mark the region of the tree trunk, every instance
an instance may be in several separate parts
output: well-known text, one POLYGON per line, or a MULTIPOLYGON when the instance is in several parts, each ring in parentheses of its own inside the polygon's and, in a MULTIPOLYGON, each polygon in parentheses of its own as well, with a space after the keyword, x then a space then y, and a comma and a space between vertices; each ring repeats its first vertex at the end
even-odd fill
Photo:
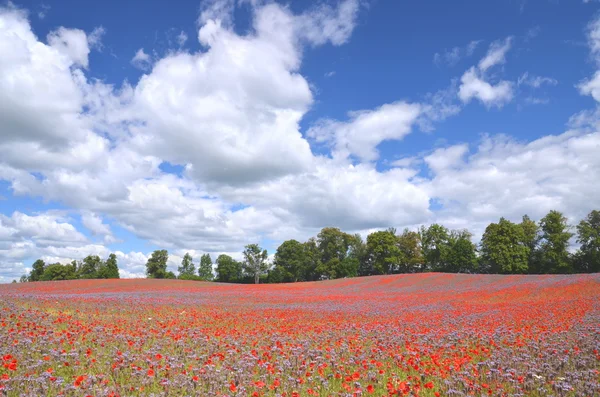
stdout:
POLYGON ((259 284, 259 277, 260 279, 259 273, 256 273, 255 276, 255 284, 259 284))

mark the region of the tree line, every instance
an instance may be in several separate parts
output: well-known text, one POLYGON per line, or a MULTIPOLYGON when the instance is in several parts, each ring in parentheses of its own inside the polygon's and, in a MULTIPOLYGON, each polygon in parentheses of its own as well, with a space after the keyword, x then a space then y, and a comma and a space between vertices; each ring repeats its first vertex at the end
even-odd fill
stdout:
MULTIPOLYGON (((504 218, 487 226, 479 244, 472 243, 472 234, 467 230, 451 230, 442 225, 435 224, 412 231, 406 229, 400 234, 394 228, 370 233, 364 242, 360 234, 349 234, 332 227, 323 228, 317 236, 305 242, 294 240, 284 241, 277 249, 272 263, 267 262, 267 251, 254 244, 247 245, 243 253, 243 261, 238 261, 225 254, 217 256, 214 276, 212 260, 207 253, 201 257, 197 276, 192 257, 186 253, 178 270, 180 279, 189 279, 237 283, 270 283, 311 281, 348 277, 425 272, 520 274, 559 274, 600 272, 600 211, 594 210, 576 226, 574 234, 565 216, 557 211, 551 211, 537 223, 525 215, 519 223, 514 223, 504 218), (580 248, 574 253, 569 252, 570 240, 575 236, 580 248)), ((153 252, 147 264, 147 276, 156 278, 175 277, 172 273, 166 271, 168 253, 165 249, 153 252)))
MULTIPOLYGON (((399 234, 395 228, 370 233, 365 242, 359 234, 348 234, 335 227, 324 227, 317 236, 302 242, 293 239, 285 241, 277 248, 271 264, 267 252, 257 244, 248 244, 243 251, 243 259, 239 261, 226 254, 218 255, 214 264, 209 254, 202 255, 197 268, 189 252, 184 255, 177 275, 167 270, 168 250, 155 250, 146 262, 146 275, 150 278, 159 278, 240 283, 271 283, 312 281, 361 276, 427 272, 517 274, 559 274, 600 272, 600 211, 592 211, 572 229, 563 213, 552 210, 537 223, 525 215, 518 224, 503 218, 487 226, 478 246, 472 242, 472 234, 467 230, 451 230, 440 224, 435 224, 413 231, 406 229, 399 234), (574 235, 580 247, 574 254, 569 251, 570 242, 574 235)), ((46 266, 42 260, 36 261, 29 276, 23 276, 21 281, 36 281, 83 278, 119 278, 116 255, 112 254, 104 262, 97 256, 89 256, 80 262, 74 261, 69 265, 54 264, 46 266)))
POLYGON ((115 254, 111 253, 107 259, 103 261, 98 255, 89 255, 80 261, 74 260, 68 264, 55 263, 51 264, 46 264, 44 260, 40 259, 35 261, 29 274, 21 276, 20 282, 49 281, 83 279, 120 279, 117 258, 115 254))

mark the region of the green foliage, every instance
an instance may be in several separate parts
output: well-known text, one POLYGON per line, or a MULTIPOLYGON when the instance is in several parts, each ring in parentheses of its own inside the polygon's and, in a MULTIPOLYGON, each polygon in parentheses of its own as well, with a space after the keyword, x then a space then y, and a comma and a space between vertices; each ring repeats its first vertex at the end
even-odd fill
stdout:
POLYGON ((575 261, 575 270, 579 272, 591 273, 600 272, 600 211, 592 210, 583 221, 582 219, 577 226, 577 242, 581 245, 575 261))
POLYGON ((454 231, 450 233, 449 242, 449 249, 447 253, 444 270, 445 272, 454 273, 474 273, 478 271, 478 263, 475 244, 472 243, 471 239, 472 235, 468 231, 464 230, 462 231, 454 231))
POLYGON ((526 215, 524 215, 520 224, 523 234, 522 244, 529 248, 528 265, 528 271, 531 273, 535 273, 539 267, 539 263, 538 246, 540 239, 540 232, 539 227, 536 222, 532 220, 526 215))
POLYGON ((42 259, 38 259, 33 263, 31 272, 30 273, 29 277, 29 281, 35 282, 36 281, 40 281, 45 269, 45 263, 42 259))
POLYGON ((525 240, 523 230, 520 226, 505 219, 501 218, 499 222, 488 225, 483 235, 481 242, 482 263, 490 272, 495 273, 512 274, 527 273, 529 260, 530 250, 524 243, 525 240))
POLYGON ((98 278, 98 272, 102 265, 102 261, 100 257, 96 255, 89 255, 84 258, 79 269, 78 270, 78 274, 79 278, 84 279, 91 279, 98 278))
POLYGON ((450 232, 446 227, 438 224, 434 224, 428 227, 430 228, 421 227, 419 232, 422 248, 423 255, 425 260, 425 270, 436 271, 442 271, 446 266, 446 261, 450 248, 449 244, 450 232))
POLYGON ((27 275, 22 275, 19 280, 20 283, 28 282, 29 280, 29 276, 27 275))
POLYGON ((97 278, 108 279, 118 279, 120 278, 117 260, 115 253, 111 253, 106 261, 103 263, 98 271, 97 278))
POLYGON ((163 278, 167 278, 167 272, 168 250, 155 250, 151 255, 147 262, 146 267, 146 273, 149 278, 155 278, 159 279, 163 278))
POLYGON ((167 279, 175 279, 177 278, 175 274, 171 271, 167 271, 165 274, 164 278, 167 279))
POLYGON ((181 264, 182 265, 178 267, 179 278, 181 278, 187 276, 191 276, 195 275, 195 267, 193 263, 191 255, 188 253, 186 253, 183 258, 181 264))
POLYGON ((320 260, 315 269, 315 275, 317 279, 330 279, 347 277, 351 277, 357 275, 359 266, 356 256, 350 258, 351 252, 351 246, 356 243, 355 236, 342 232, 339 228, 326 227, 322 229, 317 237, 317 247, 320 254, 320 260))
POLYGON ((558 211, 552 210, 540 221, 541 237, 541 243, 539 251, 540 273, 573 273, 573 265, 568 251, 569 241, 573 235, 569 230, 566 217, 558 211))
POLYGON ((402 261, 402 256, 403 254, 398 244, 397 236, 395 234, 393 230, 387 229, 389 230, 375 232, 368 235, 366 244, 367 258, 370 264, 369 268, 372 270, 373 274, 391 274, 395 273, 399 270, 399 266, 402 261))
POLYGON ((304 244, 301 243, 295 240, 286 240, 277 249, 274 260, 274 265, 277 270, 271 277, 277 277, 279 282, 289 282, 304 281, 306 280, 307 264, 304 244))
POLYGON ((78 278, 73 268, 70 264, 64 265, 60 263, 54 263, 56 264, 51 264, 45 267, 45 269, 39 281, 71 280, 78 278))
POLYGON ((212 281, 214 277, 213 274, 213 265, 212 260, 209 254, 203 254, 201 257, 199 266, 198 271, 198 275, 201 280, 208 281, 212 281))
POLYGON ((416 232, 405 229, 401 235, 397 237, 397 243, 401 253, 399 267, 399 272, 404 273, 411 273, 421 271, 425 261, 422 248, 420 234, 416 232))
POLYGON ((243 276, 242 273, 242 264, 228 255, 220 254, 216 261, 217 269, 216 267, 217 277, 218 282, 240 282, 243 276))
POLYGON ((250 244, 246 245, 243 253, 244 257, 243 268, 244 274, 250 277, 253 277, 255 284, 259 283, 261 275, 266 274, 268 267, 267 259, 268 255, 266 250, 262 250, 257 244, 250 244))

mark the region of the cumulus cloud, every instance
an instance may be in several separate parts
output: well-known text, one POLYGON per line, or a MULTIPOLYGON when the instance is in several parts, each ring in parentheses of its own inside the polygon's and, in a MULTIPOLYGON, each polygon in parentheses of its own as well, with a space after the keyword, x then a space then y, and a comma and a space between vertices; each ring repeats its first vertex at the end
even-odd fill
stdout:
POLYGON ((49 33, 47 38, 49 45, 65 56, 75 65, 80 65, 86 68, 88 67, 88 57, 90 50, 88 44, 87 36, 85 32, 79 29, 69 29, 62 27, 49 33))
MULTIPOLYGON (((597 171, 597 115, 590 111, 572 118, 573 131, 528 143, 501 136, 486 137, 477 145, 459 144, 390 163, 391 169, 380 169, 378 145, 389 140, 401 140, 416 127, 429 131, 432 123, 458 113, 463 105, 474 98, 489 106, 501 106, 512 98, 512 82, 492 80, 491 68, 504 63, 511 39, 492 44, 485 58, 446 89, 430 95, 419 102, 398 101, 349 113, 346 119, 321 118, 303 136, 299 124, 314 104, 312 87, 300 71, 305 46, 342 45, 350 39, 359 10, 359 1, 345 0, 334 5, 319 5, 300 14, 273 2, 249 1, 252 12, 251 29, 241 36, 233 27, 232 1, 205 2, 198 23, 202 52, 178 51, 159 58, 140 49, 137 57, 146 73, 136 84, 117 87, 86 78, 89 48, 98 48, 97 34, 59 27, 44 40, 35 36, 24 12, 0 8, 0 80, 0 179, 9 182, 13 196, 35 196, 70 207, 69 213, 14 214, 0 218, 0 273, 5 277, 22 275, 33 258, 66 261, 96 254, 106 258, 114 238, 107 220, 155 246, 171 250, 169 269, 175 270, 184 253, 237 253, 249 242, 308 238, 325 226, 338 226, 350 232, 447 220, 449 226, 477 227, 500 216, 538 215, 550 207, 567 210, 570 217, 581 214, 599 197, 588 177, 597 171), (68 220, 76 215, 93 236, 89 239, 68 220), (310 143, 331 148, 327 155, 316 155, 310 143), (162 171, 166 162, 182 170, 176 174, 162 171), (430 209, 432 199, 442 204, 441 213, 430 209)), ((149 252, 116 252, 123 277, 143 276, 149 252)))
POLYGON ((512 39, 513 38, 509 37, 503 41, 497 41, 491 44, 485 57, 481 59, 477 66, 473 66, 465 72, 461 78, 461 84, 459 88, 458 96, 464 103, 468 103, 474 98, 479 99, 485 106, 490 107, 495 106, 499 108, 510 102, 513 97, 513 83, 508 81, 503 80, 493 84, 488 81, 487 71, 494 66, 505 63, 505 56, 511 47, 512 39))
POLYGON ((413 125, 421 113, 421 105, 403 102, 398 102, 384 105, 376 109, 349 112, 350 121, 343 122, 327 119, 321 120, 308 131, 307 135, 319 143, 329 143, 333 148, 334 157, 345 158, 353 154, 366 162, 376 160, 378 156, 376 148, 380 143, 386 140, 400 140, 411 131, 413 125))
POLYGON ((501 107, 512 100, 513 96, 513 92, 512 83, 506 81, 502 81, 494 85, 486 81, 481 77, 476 69, 472 66, 461 78, 461 83, 458 95, 463 102, 468 102, 475 98, 479 99, 482 103, 489 107, 494 106, 501 107))

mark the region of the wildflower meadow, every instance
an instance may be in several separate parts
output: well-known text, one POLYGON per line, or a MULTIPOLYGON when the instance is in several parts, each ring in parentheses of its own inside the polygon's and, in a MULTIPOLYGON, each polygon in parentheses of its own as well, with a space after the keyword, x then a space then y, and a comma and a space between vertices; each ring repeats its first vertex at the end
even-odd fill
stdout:
POLYGON ((83 280, 0 285, 0 396, 403 396, 600 396, 600 274, 557 276, 530 276, 472 275, 431 273, 379 276, 306 283, 259 285, 237 285, 174 280, 83 280))

